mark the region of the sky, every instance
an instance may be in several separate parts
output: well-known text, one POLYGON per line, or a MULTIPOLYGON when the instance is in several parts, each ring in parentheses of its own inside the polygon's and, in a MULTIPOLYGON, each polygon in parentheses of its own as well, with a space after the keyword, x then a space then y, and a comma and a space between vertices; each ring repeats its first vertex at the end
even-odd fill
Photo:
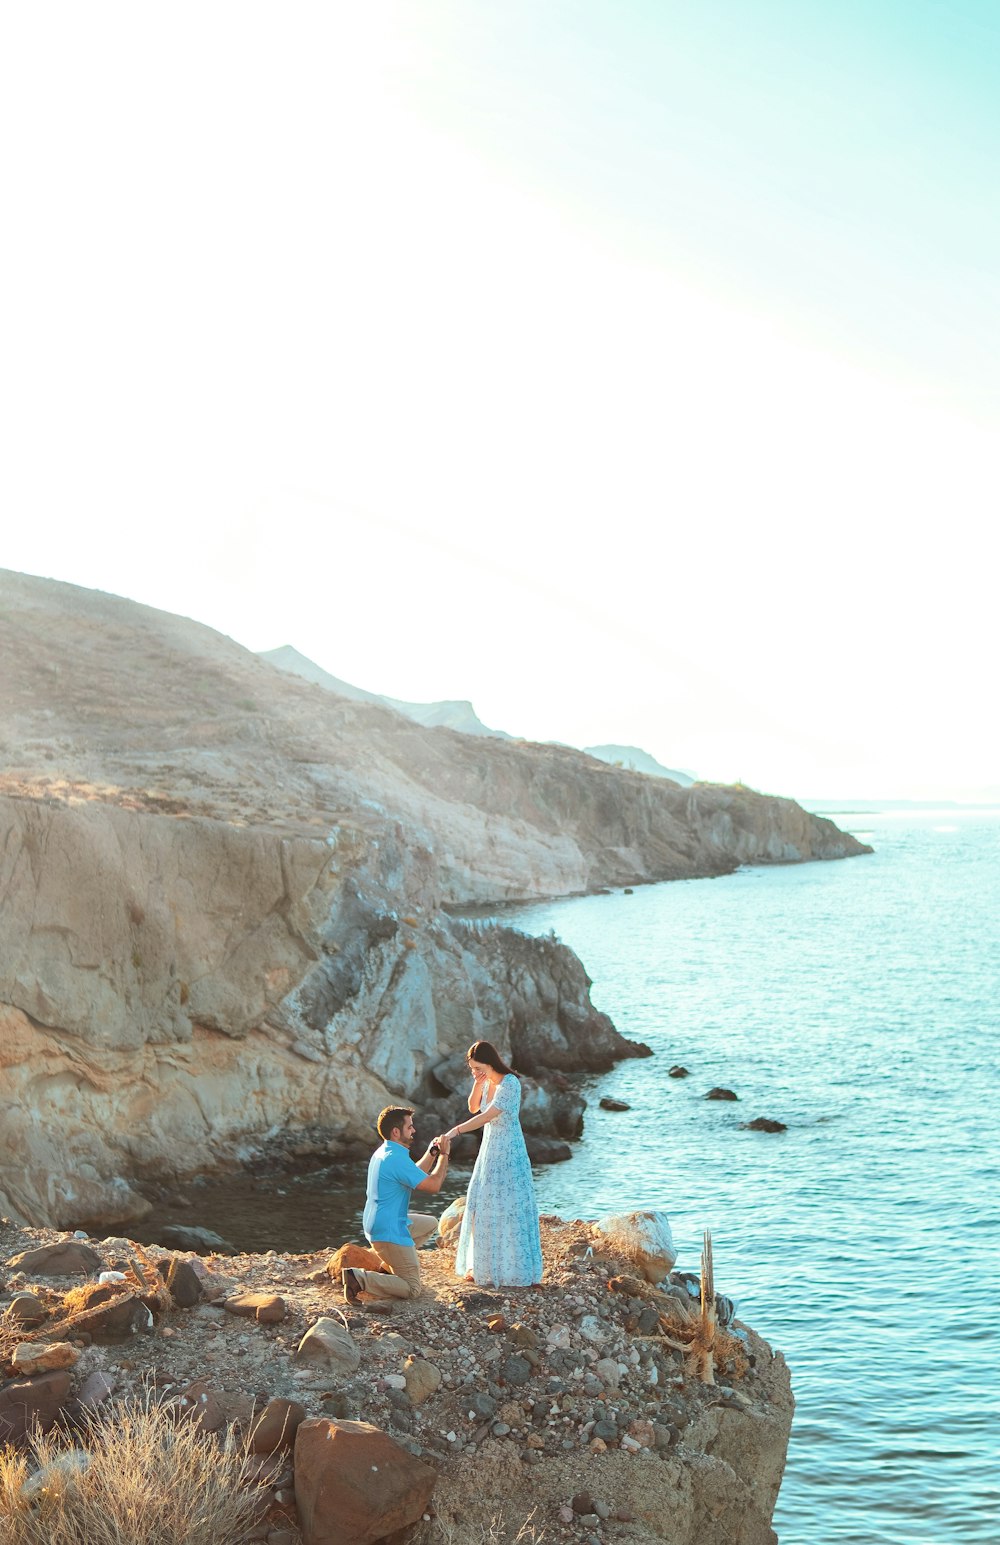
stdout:
POLYGON ((258 651, 290 643, 339 678, 400 699, 470 698, 485 723, 534 739, 639 745, 670 766, 797 797, 1000 798, 995 716, 997 460, 1000 394, 1000 10, 988 0, 386 0, 149 6, 56 4, 5 8, 0 30, 2 192, 0 566, 114 592, 200 620, 258 651))

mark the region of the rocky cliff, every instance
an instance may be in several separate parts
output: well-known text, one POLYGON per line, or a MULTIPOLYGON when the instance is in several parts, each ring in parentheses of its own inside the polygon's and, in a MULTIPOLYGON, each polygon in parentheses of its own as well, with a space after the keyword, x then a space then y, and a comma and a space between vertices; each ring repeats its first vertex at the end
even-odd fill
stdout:
POLYGON ((481 1034, 510 1046, 525 1068, 602 1066, 633 1049, 592 1006, 583 967, 561 946, 463 922, 454 914, 469 906, 627 883, 721 873, 743 863, 842 857, 865 849, 794 803, 727 788, 680 789, 564 749, 471 737, 418 725, 391 711, 291 678, 208 628, 124 600, 24 576, 0 573, 0 1208, 36 1224, 133 1217, 143 1212, 142 1179, 239 1159, 302 1126, 321 1130, 334 1143, 369 1136, 373 1112, 393 1098, 431 1094, 433 1068, 481 1034))

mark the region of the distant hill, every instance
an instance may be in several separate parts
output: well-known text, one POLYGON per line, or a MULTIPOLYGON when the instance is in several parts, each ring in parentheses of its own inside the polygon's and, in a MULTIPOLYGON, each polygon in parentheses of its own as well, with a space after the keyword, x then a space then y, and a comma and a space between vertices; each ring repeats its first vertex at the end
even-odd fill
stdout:
POLYGON ((260 651, 260 657, 281 669, 353 700, 374 703, 391 708, 425 727, 445 727, 462 733, 504 739, 513 739, 506 732, 489 728, 477 716, 471 703, 466 700, 447 700, 422 704, 393 699, 364 690, 333 676, 289 644, 269 651, 260 651))
POLYGON ((693 775, 678 770, 666 768, 647 752, 638 747, 614 745, 609 745, 584 747, 586 753, 612 766, 618 766, 652 776, 669 779, 683 787, 691 786, 696 780, 693 775))

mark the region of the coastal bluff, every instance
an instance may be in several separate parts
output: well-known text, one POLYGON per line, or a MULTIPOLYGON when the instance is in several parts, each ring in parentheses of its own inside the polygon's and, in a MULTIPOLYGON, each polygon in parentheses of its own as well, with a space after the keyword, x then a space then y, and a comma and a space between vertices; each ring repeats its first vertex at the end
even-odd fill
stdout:
POLYGON ((486 1289, 455 1280, 453 1236, 444 1217, 438 1248, 421 1251, 424 1292, 417 1300, 356 1306, 343 1303, 334 1241, 310 1254, 198 1256, 138 1245, 126 1237, 73 1239, 0 1221, 0 1300, 17 1306, 0 1324, 0 1435, 19 1441, 29 1412, 47 1427, 84 1407, 113 1425, 116 1411, 151 1387, 175 1424, 187 1418, 217 1442, 225 1434, 252 1447, 254 1539, 329 1545, 382 1538, 387 1496, 402 1501, 391 1538, 417 1545, 606 1541, 621 1545, 775 1545, 771 1521, 783 1471, 794 1405, 786 1362, 718 1296, 711 1382, 698 1372, 698 1277, 683 1269, 649 1282, 639 1260, 586 1221, 544 1217, 541 1224, 544 1270, 539 1287, 486 1289), (341 1479, 334 1438, 352 1440, 368 1462, 341 1479), (120 1274, 109 1288, 95 1280, 108 1269, 120 1274), (379 1483, 363 1482, 376 1463, 379 1483), (325 1485, 325 1508, 312 1505, 325 1485))
POLYGON ((435 1069, 479 1036, 507 1040, 522 1070, 544 1076, 600 1068, 639 1051, 592 1007, 585 969, 563 946, 461 917, 477 907, 729 871, 741 864, 841 858, 866 851, 857 841, 793 803, 738 788, 676 785, 606 765, 566 748, 474 737, 418 725, 385 707, 346 699, 286 674, 205 626, 98 592, 0 571, 0 1210, 35 1227, 135 1220, 149 1208, 143 1186, 255 1157, 302 1137, 332 1157, 369 1137, 372 1113, 394 1099, 431 1100, 435 1069))

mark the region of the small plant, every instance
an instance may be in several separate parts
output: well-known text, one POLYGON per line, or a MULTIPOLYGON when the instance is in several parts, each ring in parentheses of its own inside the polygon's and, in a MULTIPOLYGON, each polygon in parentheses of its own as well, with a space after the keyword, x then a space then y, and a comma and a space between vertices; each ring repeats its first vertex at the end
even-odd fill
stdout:
POLYGON ((148 1392, 143 1400, 121 1406, 106 1417, 92 1417, 76 1440, 64 1435, 36 1436, 28 1455, 0 1447, 0 1538, 4 1545, 165 1545, 239 1545, 254 1522, 258 1508, 245 1450, 227 1438, 221 1445, 148 1392))
POLYGON ((503 1513, 499 1513, 487 1522, 480 1521, 462 1526, 446 1524, 439 1520, 435 1521, 430 1539, 437 1545, 542 1545, 546 1538, 546 1532, 534 1522, 537 1509, 533 1510, 522 1523, 508 1523, 503 1513))

